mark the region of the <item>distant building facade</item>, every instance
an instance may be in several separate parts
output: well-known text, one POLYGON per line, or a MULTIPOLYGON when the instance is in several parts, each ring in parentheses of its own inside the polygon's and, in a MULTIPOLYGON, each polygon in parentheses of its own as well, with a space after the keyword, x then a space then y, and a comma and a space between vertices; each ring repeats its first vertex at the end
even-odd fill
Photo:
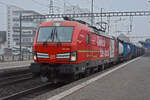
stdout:
MULTIPOLYGON (((31 10, 25 10, 21 8, 13 7, 15 6, 10 6, 9 8, 8 6, 7 13, 7 17, 8 15, 7 22, 7 47, 11 49, 15 48, 19 48, 20 44, 20 15, 24 16, 29 15, 38 15, 40 14, 36 12, 31 10)), ((42 21, 39 19, 29 19, 31 20, 27 19, 29 20, 22 20, 22 35, 21 39, 22 43, 22 47, 30 48, 31 50, 32 46, 33 40, 36 30, 36 29, 38 26, 42 21)))
MULTIPOLYGON (((22 20, 22 47, 32 48, 33 41, 36 31, 37 28, 42 21, 39 19, 29 19, 27 20, 22 20)), ((36 12, 31 10, 26 10, 22 11, 15 11, 13 12, 15 16, 14 18, 13 16, 13 20, 14 24, 12 28, 13 28, 13 39, 14 45, 13 47, 19 46, 20 44, 20 25, 19 21, 20 23, 19 16, 20 18, 20 14, 21 12, 22 16, 29 15, 38 15, 40 14, 36 12)))
POLYGON ((149 38, 144 41, 140 41, 140 43, 144 46, 142 47, 146 48, 150 50, 150 39, 149 38))
POLYGON ((7 25, 7 29, 6 27, 7 31, 7 48, 9 48, 9 49, 13 47, 13 28, 14 24, 13 17, 14 16, 13 11, 23 10, 23 9, 15 6, 9 5, 11 6, 7 6, 7 20, 6 18, 7 25))

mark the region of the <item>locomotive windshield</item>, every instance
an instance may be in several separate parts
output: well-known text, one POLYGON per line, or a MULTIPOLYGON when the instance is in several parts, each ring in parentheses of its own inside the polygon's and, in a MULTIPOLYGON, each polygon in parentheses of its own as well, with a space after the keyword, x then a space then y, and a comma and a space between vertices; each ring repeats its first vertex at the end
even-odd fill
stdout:
POLYGON ((39 30, 37 40, 37 42, 71 42, 72 40, 73 27, 66 27, 58 26, 60 27, 56 26, 51 26, 53 27, 40 27, 39 30))

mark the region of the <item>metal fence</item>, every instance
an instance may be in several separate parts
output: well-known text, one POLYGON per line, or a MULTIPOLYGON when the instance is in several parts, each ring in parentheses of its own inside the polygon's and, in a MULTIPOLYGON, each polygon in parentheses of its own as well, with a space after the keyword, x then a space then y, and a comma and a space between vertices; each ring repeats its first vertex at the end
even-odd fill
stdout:
POLYGON ((4 62, 17 61, 23 61, 32 60, 32 54, 28 54, 30 55, 23 55, 22 54, 21 59, 19 55, 4 55, 0 56, 0 62, 4 62))

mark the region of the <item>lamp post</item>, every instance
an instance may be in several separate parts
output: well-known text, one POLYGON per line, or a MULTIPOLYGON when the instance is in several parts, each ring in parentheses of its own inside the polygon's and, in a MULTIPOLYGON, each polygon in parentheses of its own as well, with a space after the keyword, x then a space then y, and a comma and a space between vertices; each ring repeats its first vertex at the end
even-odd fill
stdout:
POLYGON ((92 26, 94 21, 93 17, 93 13, 94 7, 93 8, 94 2, 93 0, 92 0, 91 7, 91 24, 92 26))
POLYGON ((20 11, 20 19, 19 17, 20 21, 19 19, 20 23, 20 36, 19 34, 20 38, 20 60, 22 60, 22 40, 21 42, 22 38, 22 13, 20 11))
POLYGON ((101 25, 102 27, 102 23, 103 21, 102 16, 103 8, 101 8, 101 25))

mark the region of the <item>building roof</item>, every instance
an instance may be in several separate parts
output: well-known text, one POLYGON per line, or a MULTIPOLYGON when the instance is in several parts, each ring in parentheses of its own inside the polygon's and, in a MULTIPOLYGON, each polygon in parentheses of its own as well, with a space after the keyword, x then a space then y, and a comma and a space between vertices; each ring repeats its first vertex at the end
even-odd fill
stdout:
POLYGON ((37 15, 41 15, 41 14, 35 11, 31 10, 24 10, 18 11, 20 10, 16 11, 12 11, 15 13, 31 13, 37 15))
POLYGON ((9 8, 13 8, 14 10, 14 8, 20 10, 25 10, 23 8, 13 5, 9 5, 8 4, 7 9, 9 8))

